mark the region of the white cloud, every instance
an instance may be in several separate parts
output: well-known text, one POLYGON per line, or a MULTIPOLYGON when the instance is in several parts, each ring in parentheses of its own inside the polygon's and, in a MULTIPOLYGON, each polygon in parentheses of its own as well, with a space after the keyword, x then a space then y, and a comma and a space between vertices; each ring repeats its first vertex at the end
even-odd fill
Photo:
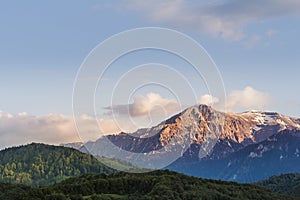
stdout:
POLYGON ((134 97, 134 100, 132 104, 119 105, 115 105, 110 107, 105 107, 105 109, 109 110, 114 113, 119 115, 135 117, 147 116, 148 117, 163 116, 167 116, 175 113, 179 111, 180 110, 180 106, 178 102, 174 99, 169 99, 161 97, 159 94, 153 93, 148 93, 147 95, 143 96, 142 95, 134 97))
POLYGON ((211 105, 217 109, 221 110, 232 111, 242 111, 254 109, 263 109, 267 106, 268 106, 270 102, 270 98, 269 94, 259 91, 258 91, 253 88, 248 86, 249 87, 246 87, 242 90, 236 90, 231 92, 227 95, 226 100, 223 98, 220 99, 207 94, 200 97, 200 103, 202 104, 211 105))
MULTIPOLYGON (((80 138, 77 132, 73 118, 73 116, 69 116, 58 114, 51 114, 39 116, 31 115, 25 112, 17 114, 13 114, 4 112, 0 112, 0 149, 7 146, 18 145, 33 142, 40 142, 52 144, 57 144, 71 142, 93 140, 97 139, 103 135, 118 133, 122 131, 127 132, 131 132, 139 128, 132 121, 117 119, 100 119, 96 121, 92 116, 84 115, 77 117, 79 128, 80 138)), ((138 96, 134 98, 134 103, 127 105, 118 105, 108 109, 117 113, 120 115, 127 115, 128 109, 133 117, 140 117, 140 116, 173 114, 179 111, 180 106, 176 100, 163 98, 158 94, 150 93, 144 96, 138 96)), ((270 98, 268 94, 256 90, 251 87, 247 87, 242 90, 236 90, 231 92, 227 95, 226 106, 226 110, 231 111, 255 109, 261 109, 268 105, 270 101, 270 98)), ((211 105, 218 109, 224 104, 224 99, 214 97, 208 94, 203 96, 199 99, 199 103, 211 105)))
POLYGON ((200 105, 201 104, 203 104, 207 105, 212 106, 220 101, 219 100, 217 97, 213 97, 212 95, 206 94, 202 96, 201 96, 199 100, 200 105))
MULTIPOLYGON (((32 142, 41 142, 51 144, 56 144, 81 141, 95 140, 104 135, 111 134, 116 134, 122 132, 132 132, 139 128, 140 124, 147 125, 147 123, 137 123, 137 121, 131 121, 128 119, 96 119, 93 117, 86 115, 76 116, 77 128, 76 128, 73 116, 57 114, 51 114, 38 116, 29 114, 25 112, 14 114, 4 112, 0 112, 0 149, 4 147, 24 144, 32 142)), ((179 110, 179 105, 176 100, 163 98, 159 95, 154 93, 150 93, 144 96, 138 96, 134 98, 133 104, 127 105, 121 105, 111 108, 106 108, 123 116, 127 111, 129 105, 131 115, 136 117, 141 116, 155 116, 170 115, 179 110)))
POLYGON ((0 149, 7 146, 18 145, 33 142, 40 142, 52 144, 58 144, 63 143, 81 141, 82 138, 84 141, 97 139, 103 135, 118 133, 121 131, 119 127, 121 125, 125 128, 128 123, 111 119, 100 119, 96 122, 94 118, 85 115, 78 117, 78 123, 80 127, 80 138, 77 132, 73 118, 73 116, 69 116, 57 114, 51 114, 40 116, 30 115, 26 113, 13 114, 2 112, 0 112, 0 149), (97 124, 98 121, 101 128, 100 130, 97 124))
POLYGON ((137 12, 144 16, 150 21, 168 24, 176 28, 188 28, 200 32, 216 36, 220 36, 225 39, 234 40, 240 40, 246 37, 244 30, 247 25, 287 15, 300 14, 300 0, 253 0, 249 1, 233 0, 209 2, 199 1, 175 0, 154 0, 150 1, 128 0, 124 3, 123 7, 137 12))
POLYGON ((228 110, 241 109, 262 109, 270 103, 270 97, 267 93, 261 92, 256 90, 251 87, 247 87, 242 90, 236 90, 231 92, 227 97, 226 106, 228 110))
POLYGON ((279 31, 272 29, 271 29, 267 31, 266 32, 265 34, 270 37, 276 35, 279 31))
POLYGON ((251 36, 250 36, 247 41, 244 42, 245 47, 250 48, 252 47, 261 40, 261 36, 255 34, 251 36))

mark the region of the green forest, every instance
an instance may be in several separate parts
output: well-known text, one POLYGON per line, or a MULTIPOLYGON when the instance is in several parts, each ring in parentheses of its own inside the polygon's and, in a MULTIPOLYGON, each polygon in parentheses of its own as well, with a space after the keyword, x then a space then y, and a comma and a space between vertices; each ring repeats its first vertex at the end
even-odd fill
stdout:
POLYGON ((40 186, 53 184, 69 177, 78 176, 87 173, 110 173, 114 171, 104 165, 92 156, 82 153, 79 151, 74 149, 57 146, 33 143, 33 144, 5 149, 0 152, 0 182, 17 183, 34 186, 40 186))
POLYGON ((271 189, 273 192, 291 194, 296 194, 300 195, 300 174, 282 174, 284 175, 277 176, 273 176, 266 180, 260 181, 258 184, 258 185, 271 189))
MULTIPOLYGON (((268 180, 260 182, 256 184, 240 184, 233 182, 229 182, 197 178, 166 170, 160 170, 147 173, 132 173, 118 172, 109 168, 104 165, 97 159, 90 155, 84 154, 77 150, 70 148, 34 143, 29 145, 10 148, 0 151, 0 200, 78 200, 117 199, 142 199, 146 200, 155 199, 159 200, 170 199, 237 199, 300 199, 299 192, 299 186, 300 174, 289 174, 276 177, 272 177, 268 180)), ((121 162, 117 160, 104 158, 98 158, 101 160, 105 159, 106 163, 132 168, 128 163, 121 162)))
POLYGON ((28 186, 7 184, 0 184, 0 200, 12 199, 17 200, 37 199, 53 200, 57 199, 66 200, 81 200, 85 199, 89 200, 106 199, 141 199, 146 200, 155 199, 159 200, 176 199, 235 199, 290 199, 300 199, 299 196, 286 195, 273 193, 269 190, 262 187, 250 184, 240 184, 232 182, 228 182, 195 178, 169 171, 156 171, 144 174, 137 174, 117 172, 109 175, 103 174, 87 174, 77 177, 67 179, 59 183, 49 186, 34 188, 28 186))

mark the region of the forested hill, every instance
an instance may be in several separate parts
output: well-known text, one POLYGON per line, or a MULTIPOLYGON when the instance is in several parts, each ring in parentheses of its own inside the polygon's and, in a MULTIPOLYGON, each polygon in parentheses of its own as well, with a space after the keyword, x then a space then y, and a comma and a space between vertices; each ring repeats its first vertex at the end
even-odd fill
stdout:
POLYGON ((87 173, 111 173, 113 170, 100 163, 97 159, 90 155, 85 154, 77 150, 70 148, 41 144, 33 143, 28 145, 10 148, 0 151, 0 182, 16 183, 20 183, 33 186, 49 185, 57 182, 69 177, 78 176, 87 173))
POLYGON ((86 174, 79 177, 71 178, 54 185, 40 188, 32 188, 20 185, 0 184, 0 200, 12 199, 16 200, 20 199, 25 200, 30 199, 40 200, 38 199, 49 200, 57 199, 64 200, 85 200, 112 199, 138 199, 148 200, 152 199, 157 200, 204 199, 214 200, 215 199, 257 199, 272 200, 299 199, 299 196, 286 195, 273 193, 271 191, 255 185, 247 184, 241 184, 230 182, 210 180, 191 177, 173 172, 165 171, 156 171, 144 174, 132 174, 119 172, 108 175, 102 174, 86 174))
POLYGON ((293 174, 285 174, 278 176, 273 176, 266 180, 260 181, 258 184, 258 185, 271 189, 273 192, 291 194, 296 194, 300 195, 300 174, 295 173, 293 174))

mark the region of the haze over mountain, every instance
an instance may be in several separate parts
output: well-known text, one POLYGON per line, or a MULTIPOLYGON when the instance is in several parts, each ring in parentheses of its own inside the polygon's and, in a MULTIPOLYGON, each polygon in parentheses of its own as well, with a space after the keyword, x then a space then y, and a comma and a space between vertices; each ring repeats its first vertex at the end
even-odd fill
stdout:
POLYGON ((125 133, 103 137, 94 142, 88 142, 80 149, 85 152, 88 150, 91 154, 115 158, 128 161, 136 166, 148 168, 160 168, 164 163, 166 168, 201 177, 216 178, 220 179, 247 182, 257 181, 277 174, 291 172, 300 172, 300 119, 288 117, 275 112, 268 112, 250 111, 242 113, 224 113, 216 110, 209 106, 203 105, 198 105, 189 108, 154 127, 139 130, 131 134, 125 133))

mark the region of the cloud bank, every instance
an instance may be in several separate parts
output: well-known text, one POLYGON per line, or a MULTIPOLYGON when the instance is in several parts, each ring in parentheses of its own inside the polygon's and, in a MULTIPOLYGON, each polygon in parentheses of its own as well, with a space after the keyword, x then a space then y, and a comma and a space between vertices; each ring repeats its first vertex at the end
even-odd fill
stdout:
POLYGON ((228 110, 243 109, 262 109, 267 106, 270 102, 270 98, 269 94, 256 90, 251 87, 247 87, 242 90, 236 90, 231 92, 227 97, 226 106, 228 110))
MULTIPOLYGON (((72 116, 57 114, 51 114, 39 116, 31 115, 25 113, 13 114, 4 112, 0 112, 0 149, 8 146, 12 146, 34 142, 40 142, 52 144, 56 144, 81 141, 95 140, 104 135, 118 133, 122 131, 129 132, 135 131, 138 127, 131 121, 118 119, 101 119, 97 120, 91 116, 83 115, 76 118, 79 125, 79 136, 72 116)), ((128 114, 128 108, 131 116, 139 119, 151 115, 151 117, 158 116, 166 118, 165 115, 176 114, 181 107, 175 99, 167 99, 162 97, 158 94, 150 93, 144 96, 136 96, 132 104, 122 105, 117 105, 113 107, 106 107, 111 112, 115 112, 121 117, 128 114)), ((236 90, 229 93, 227 97, 226 106, 226 111, 233 111, 249 109, 261 109, 269 104, 270 98, 268 94, 256 90, 251 87, 247 87, 242 90, 236 90)), ((225 101, 221 98, 213 97, 207 94, 199 98, 199 103, 211 105, 217 109, 225 101)))
POLYGON ((206 94, 202 96, 201 96, 199 100, 200 105, 201 104, 210 105, 208 106, 213 106, 213 105, 218 103, 219 101, 220 100, 216 97, 211 96, 213 95, 206 94))
MULTIPOLYGON (((111 134, 116 134, 122 131, 131 132, 136 130, 136 125, 128 119, 124 120, 120 119, 99 119, 97 120, 93 117, 86 115, 76 117, 78 128, 80 134, 79 136, 72 116, 57 114, 51 114, 38 116, 25 113, 13 114, 4 112, 0 112, 0 149, 8 146, 12 146, 34 142, 41 142, 51 144, 56 144, 82 141, 95 140, 104 135, 111 134)), ((130 113, 133 117, 154 116, 158 116, 171 115, 178 111, 179 105, 176 100, 163 98, 159 95, 154 93, 150 93, 144 96, 138 96, 134 98, 133 104, 125 105, 119 105, 107 109, 121 115, 127 114, 129 107, 130 113)))
POLYGON ((13 114, 2 112, 0 112, 0 134, 1 138, 0 143, 0 150, 4 147, 9 146, 24 144, 32 142, 40 142, 52 144, 56 144, 80 141, 83 139, 95 140, 104 134, 111 134, 120 132, 119 126, 114 120, 110 119, 102 119, 98 120, 99 125, 101 126, 102 132, 100 130, 98 126, 94 124, 95 119, 91 117, 85 115, 78 117, 81 129, 79 138, 73 119, 73 116, 69 116, 57 114, 51 114, 40 116, 36 116, 25 113, 13 114))
POLYGON ((180 109, 180 104, 174 99, 169 99, 161 97, 159 94, 155 93, 149 93, 145 95, 141 95, 134 97, 133 104, 115 105, 104 108, 111 113, 112 113, 123 116, 140 117, 144 116, 151 117, 156 117, 167 116, 175 113, 179 111, 180 109))
POLYGON ((241 40, 248 36, 244 32, 245 27, 250 24, 257 23, 284 16, 300 14, 300 0, 255 0, 247 1, 237 0, 215 1, 211 2, 199 1, 175 0, 154 0, 150 1, 130 0, 126 0, 124 3, 123 8, 137 12, 149 21, 163 23, 178 28, 186 28, 218 37, 229 40, 241 40))
POLYGON ((223 97, 221 101, 219 99, 208 94, 201 96, 199 102, 203 104, 211 105, 216 108, 219 109, 225 109, 220 106, 225 105, 225 106, 226 111, 242 111, 256 109, 263 109, 270 104, 271 99, 269 94, 256 90, 250 86, 246 87, 242 90, 235 90, 231 92, 227 95, 226 100, 223 97))

